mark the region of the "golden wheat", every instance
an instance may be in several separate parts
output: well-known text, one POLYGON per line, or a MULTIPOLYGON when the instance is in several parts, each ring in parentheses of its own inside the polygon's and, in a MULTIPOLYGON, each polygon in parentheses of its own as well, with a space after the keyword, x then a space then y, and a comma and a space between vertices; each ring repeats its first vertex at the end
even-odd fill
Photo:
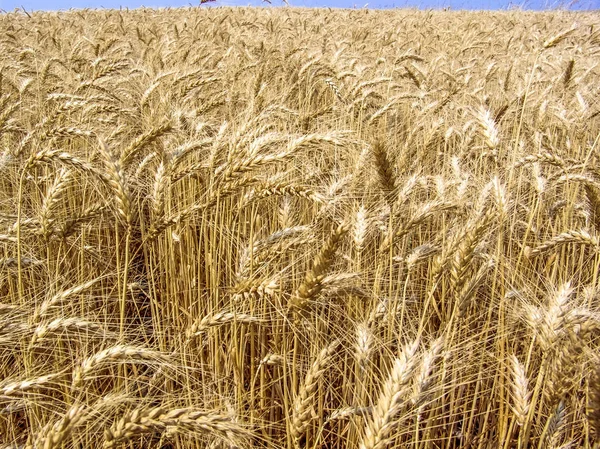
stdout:
POLYGON ((422 449, 600 447, 600 391, 598 361, 600 318, 600 113, 598 109, 600 37, 598 12, 465 11, 194 8, 1 13, 0 21, 0 335, 0 447, 39 448, 366 448, 412 447, 422 449))

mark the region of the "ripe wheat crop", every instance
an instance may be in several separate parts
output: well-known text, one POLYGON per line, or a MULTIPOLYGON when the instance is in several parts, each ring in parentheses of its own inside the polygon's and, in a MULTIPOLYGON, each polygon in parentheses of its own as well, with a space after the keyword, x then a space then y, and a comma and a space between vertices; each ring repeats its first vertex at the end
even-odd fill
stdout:
POLYGON ((593 12, 481 12, 185 8, 27 13, 20 11, 0 15, 0 448, 228 448, 303 449, 600 448, 600 14, 593 12))

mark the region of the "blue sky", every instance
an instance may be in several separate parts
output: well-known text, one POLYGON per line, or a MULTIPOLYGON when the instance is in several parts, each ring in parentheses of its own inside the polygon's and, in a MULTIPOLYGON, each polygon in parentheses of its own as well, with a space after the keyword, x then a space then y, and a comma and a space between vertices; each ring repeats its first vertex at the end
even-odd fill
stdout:
MULTIPOLYGON (((291 6, 322 7, 362 8, 368 2, 368 8, 383 8, 406 7, 435 8, 450 7, 454 9, 506 9, 514 5, 527 9, 543 9, 561 7, 567 7, 571 9, 600 9, 600 0, 287 0, 291 6), (572 5, 567 4, 573 1, 577 2, 572 5)), ((0 0, 0 10, 11 11, 18 7, 24 7, 27 11, 34 10, 62 10, 72 8, 116 8, 123 7, 134 8, 142 6, 153 7, 173 7, 193 5, 199 5, 199 0, 0 0)), ((268 5, 262 0, 218 0, 211 5, 229 6, 262 5, 268 5)), ((270 0, 274 6, 283 6, 283 0, 270 0)))

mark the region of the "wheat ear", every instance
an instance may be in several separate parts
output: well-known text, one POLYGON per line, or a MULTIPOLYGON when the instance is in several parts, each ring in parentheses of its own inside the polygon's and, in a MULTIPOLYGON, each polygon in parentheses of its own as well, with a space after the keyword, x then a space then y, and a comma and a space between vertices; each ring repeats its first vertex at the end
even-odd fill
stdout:
POLYGON ((591 221, 596 231, 596 232, 600 232, 600 189, 594 185, 587 183, 584 186, 584 191, 589 205, 589 209, 591 221))
POLYGON ((391 196, 396 188, 396 177, 395 177, 393 164, 390 159, 382 140, 376 140, 372 146, 372 151, 378 176, 382 190, 383 190, 387 198, 391 201, 391 196))
POLYGON ((0 386, 0 396, 12 397, 19 396, 32 390, 42 388, 54 383, 55 379, 61 376, 61 374, 50 374, 42 376, 36 377, 23 380, 9 381, 0 386))
POLYGON ((556 236, 533 249, 527 247, 524 254, 528 257, 533 257, 538 256, 560 245, 571 243, 577 243, 592 247, 596 251, 600 251, 600 241, 598 237, 589 233, 588 231, 582 229, 580 230, 570 230, 556 236))
POLYGON ((162 136, 172 130, 172 124, 167 123, 146 132, 134 139, 122 153, 120 161, 120 166, 126 166, 135 155, 138 152, 146 146, 157 140, 162 136))
POLYGON ((361 371, 366 372, 367 366, 372 349, 373 339, 373 335, 368 323, 360 323, 356 329, 356 334, 355 353, 357 365, 361 371))
POLYGON ((72 317, 68 318, 60 317, 46 324, 42 324, 36 327, 33 334, 31 342, 33 344, 44 340, 48 334, 63 331, 70 331, 75 332, 79 335, 83 334, 88 335, 91 333, 105 337, 106 337, 106 332, 101 324, 88 321, 80 318, 72 317))
POLYGON ((303 441, 305 437, 312 418, 312 410, 319 381, 327 367, 331 361, 340 342, 336 340, 321 350, 321 351, 313 362, 304 379, 297 394, 294 399, 292 407, 292 415, 290 432, 293 438, 295 447, 299 449, 303 447, 303 441))
POLYGON ((569 29, 559 33, 551 37, 544 41, 542 45, 543 49, 546 49, 554 47, 557 45, 571 34, 577 29, 576 24, 569 29))
POLYGON ((68 184, 70 175, 70 171, 63 168, 57 175, 53 183, 49 188, 43 201, 40 222, 42 235, 46 238, 48 238, 50 231, 50 225, 53 207, 57 204, 61 196, 68 184))
POLYGON ((44 301, 40 306, 34 313, 34 319, 45 316, 51 308, 58 305, 73 296, 84 292, 88 290, 103 278, 96 278, 82 284, 72 287, 61 292, 56 294, 50 298, 44 301))
POLYGON ((190 337, 199 335, 206 331, 210 328, 220 326, 231 323, 250 324, 259 324, 263 322, 261 319, 247 314, 221 311, 215 314, 206 316, 196 321, 188 330, 188 335, 190 337))
POLYGON ((191 408, 184 408, 168 410, 162 407, 147 409, 136 409, 126 414, 109 429, 105 431, 104 449, 111 449, 122 443, 143 435, 156 434, 161 434, 167 430, 172 431, 183 431, 187 433, 212 434, 232 442, 247 438, 248 432, 235 423, 230 417, 213 412, 202 411, 191 408))
POLYGON ((304 281, 297 289, 295 297, 291 301, 291 309, 299 311, 305 310, 311 300, 312 300, 318 295, 322 288, 322 282, 326 272, 333 262, 333 258, 342 239, 349 229, 346 224, 341 224, 336 229, 321 249, 319 253, 313 262, 312 267, 306 274, 304 281))
POLYGON ((133 363, 138 362, 150 364, 159 362, 165 360, 165 356, 158 352, 150 350, 146 348, 128 345, 117 345, 103 350, 85 359, 80 365, 75 367, 72 374, 72 388, 79 387, 82 383, 94 369, 97 369, 104 365, 123 361, 127 361, 133 363))
POLYGON ((401 409, 408 392, 408 387, 418 365, 416 354, 418 347, 418 341, 414 343, 405 347, 400 357, 395 360, 393 364, 388 378, 384 384, 381 391, 378 402, 373 411, 372 417, 367 423, 359 448, 362 449, 385 449, 391 441, 390 437, 396 421, 397 416, 401 409))
POLYGON ((113 157, 109 151, 105 143, 102 139, 98 138, 100 153, 102 154, 107 172, 106 178, 108 186, 112 190, 116 204, 117 212, 128 227, 132 224, 132 212, 130 196, 127 187, 126 178, 120 161, 113 157))
POLYGON ((509 359, 512 376, 513 409, 518 425, 520 426, 524 426, 529 412, 531 392, 528 388, 528 381, 524 366, 521 363, 515 355, 511 355, 509 359))
POLYGON ((38 437, 36 441, 35 448, 44 449, 50 449, 60 447, 67 439, 71 435, 73 428, 83 421, 86 416, 86 407, 81 404, 75 404, 69 408, 63 417, 61 418, 50 427, 44 429, 38 433, 38 437))
POLYGON ((363 249, 365 242, 370 223, 368 216, 367 210, 362 204, 358 209, 355 217, 354 224, 352 232, 352 236, 355 247, 357 253, 361 253, 363 249))

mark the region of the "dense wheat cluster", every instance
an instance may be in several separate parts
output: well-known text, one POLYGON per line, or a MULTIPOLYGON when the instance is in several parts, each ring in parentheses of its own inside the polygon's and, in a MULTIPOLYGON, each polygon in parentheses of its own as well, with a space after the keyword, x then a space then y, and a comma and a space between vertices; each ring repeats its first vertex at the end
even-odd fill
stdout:
POLYGON ((0 355, 0 448, 356 448, 598 448, 600 441, 600 104, 600 16, 596 13, 459 12, 192 8, 188 9, 5 14, 0 17, 0 355))

